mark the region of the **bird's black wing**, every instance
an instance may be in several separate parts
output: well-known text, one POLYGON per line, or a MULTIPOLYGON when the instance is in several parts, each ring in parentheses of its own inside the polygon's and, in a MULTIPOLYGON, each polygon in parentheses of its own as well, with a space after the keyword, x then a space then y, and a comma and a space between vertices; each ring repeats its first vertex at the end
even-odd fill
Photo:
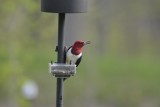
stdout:
POLYGON ((77 68, 80 63, 82 59, 82 55, 76 62, 76 64, 75 62, 76 66, 77 68))
POLYGON ((66 55, 68 51, 72 46, 68 47, 70 48, 65 47, 64 52, 64 63, 66 63, 66 55))

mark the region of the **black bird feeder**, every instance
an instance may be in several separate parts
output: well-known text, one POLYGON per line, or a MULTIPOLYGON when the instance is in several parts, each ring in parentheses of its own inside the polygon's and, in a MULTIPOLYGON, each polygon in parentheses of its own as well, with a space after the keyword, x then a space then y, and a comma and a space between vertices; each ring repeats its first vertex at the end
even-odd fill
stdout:
POLYGON ((57 88, 56 103, 56 107, 63 107, 63 82, 64 78, 70 77, 70 76, 75 74, 76 70, 76 66, 74 65, 70 65, 64 64, 64 34, 65 18, 65 14, 68 13, 83 13, 87 12, 87 0, 41 0, 41 11, 44 12, 54 13, 58 13, 59 17, 58 18, 58 44, 57 53, 58 51, 57 59, 57 63, 49 63, 49 70, 56 78, 57 76, 57 88))

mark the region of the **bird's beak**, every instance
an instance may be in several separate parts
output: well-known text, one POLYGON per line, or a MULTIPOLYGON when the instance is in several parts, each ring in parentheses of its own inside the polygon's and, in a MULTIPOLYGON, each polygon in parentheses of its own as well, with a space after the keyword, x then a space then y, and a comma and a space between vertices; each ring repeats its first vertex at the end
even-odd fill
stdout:
POLYGON ((88 41, 83 43, 85 44, 84 45, 90 44, 92 42, 88 41))

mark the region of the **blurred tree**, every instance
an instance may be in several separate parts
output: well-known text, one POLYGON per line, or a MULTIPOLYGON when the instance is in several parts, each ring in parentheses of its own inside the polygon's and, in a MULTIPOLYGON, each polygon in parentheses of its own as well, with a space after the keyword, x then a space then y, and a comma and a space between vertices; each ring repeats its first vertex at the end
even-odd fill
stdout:
MULTIPOLYGON (((0 97, 5 98, 5 96, 8 96, 9 100, 9 105, 7 106, 17 107, 19 103, 19 99, 21 103, 22 101, 23 103, 23 98, 22 100, 19 91, 20 86, 26 77, 27 79, 31 72, 34 74, 35 71, 42 71, 42 69, 38 67, 42 66, 44 59, 40 59, 41 56, 47 56, 47 49, 51 49, 53 44, 52 43, 54 39, 54 35, 56 30, 56 26, 55 21, 56 18, 48 14, 49 15, 43 15, 40 11, 40 5, 39 5, 37 0, 29 0, 25 1, 15 0, 16 1, 8 0, 2 0, 0 4, 0 14, 1 19, 0 22, 0 36, 1 34, 0 41, 0 59, 1 57, 0 64, 0 87, 2 87, 0 90, 0 97)), ((47 61, 47 59, 44 60, 47 61)))

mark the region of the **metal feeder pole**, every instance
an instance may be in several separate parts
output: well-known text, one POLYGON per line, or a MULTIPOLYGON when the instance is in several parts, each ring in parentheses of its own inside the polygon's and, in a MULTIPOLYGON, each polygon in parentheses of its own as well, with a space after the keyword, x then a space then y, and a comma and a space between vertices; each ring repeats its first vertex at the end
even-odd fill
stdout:
MULTIPOLYGON (((58 61, 56 62, 60 63, 64 63, 64 31, 65 17, 65 13, 59 13, 58 20, 58 55, 57 57, 58 61)), ((63 107, 63 78, 57 78, 57 88, 56 103, 56 107, 63 107)))

